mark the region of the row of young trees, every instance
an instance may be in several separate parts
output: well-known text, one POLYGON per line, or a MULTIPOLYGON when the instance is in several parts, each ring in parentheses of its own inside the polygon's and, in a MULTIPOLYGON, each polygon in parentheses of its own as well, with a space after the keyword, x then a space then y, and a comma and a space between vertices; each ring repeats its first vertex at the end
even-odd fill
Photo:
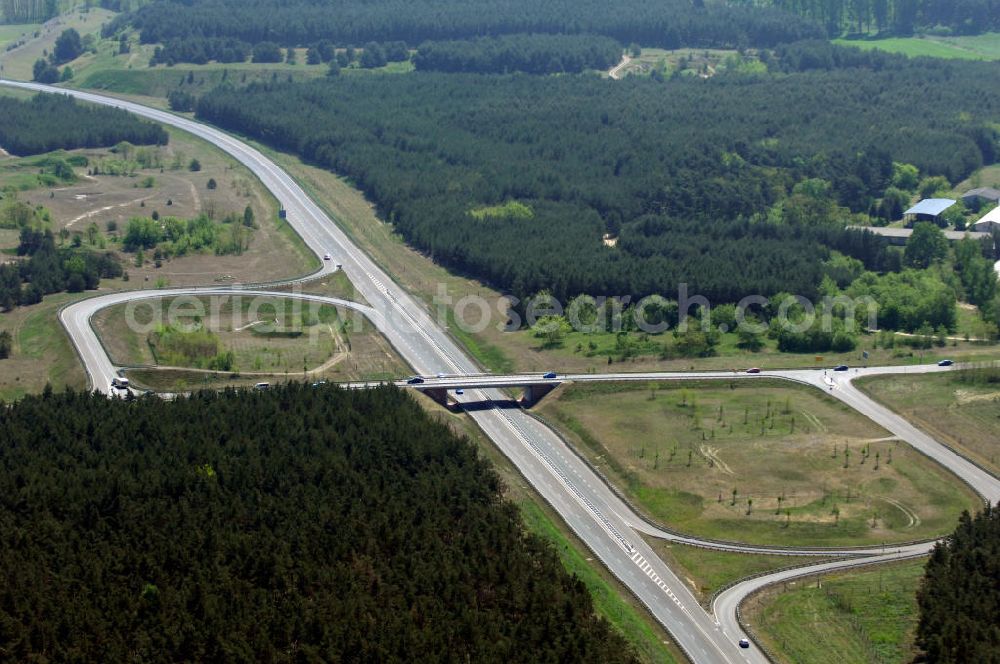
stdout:
POLYGON ((690 79, 603 81, 595 77, 470 76, 421 73, 403 77, 350 77, 299 84, 256 85, 244 90, 219 89, 199 100, 199 117, 261 139, 351 177, 410 242, 451 267, 483 278, 521 298, 547 288, 563 302, 580 293, 641 296, 676 293, 681 282, 718 302, 734 301, 749 293, 771 294, 784 290, 815 295, 823 275, 820 266, 831 248, 862 260, 867 270, 893 268, 883 241, 844 231, 853 211, 864 214, 898 180, 897 162, 913 164, 924 174, 942 173, 955 182, 996 157, 997 132, 990 124, 1000 99, 987 65, 975 63, 914 63, 900 58, 883 67, 856 66, 773 76, 720 75, 708 81, 690 79), (476 214, 509 201, 521 202, 532 214, 476 214), (602 240, 606 233, 618 239, 611 249, 602 240))
POLYGON ((206 0, 196 3, 173 0, 158 0, 114 20, 105 27, 105 36, 114 35, 128 24, 140 30, 143 43, 164 43, 179 39, 186 43, 231 38, 250 45, 269 40, 300 48, 326 38, 341 46, 400 40, 414 47, 428 40, 468 39, 472 37, 520 33, 602 34, 624 43, 636 42, 652 46, 734 47, 740 45, 769 46, 822 35, 822 29, 811 20, 770 8, 745 8, 683 0, 630 0, 612 5, 598 0, 552 0, 543 3, 526 0, 339 0, 328 2, 305 0, 206 0))
POLYGON ((0 586, 0 647, 10 660, 147 661, 342 661, 571 662, 611 664, 637 661, 626 642, 596 615, 586 586, 564 570, 554 549, 524 531, 516 506, 502 498, 502 482, 474 446, 428 416, 413 399, 393 387, 368 391, 292 385, 267 392, 202 393, 169 401, 150 397, 129 402, 81 393, 31 395, 0 411, 4 443, 0 448, 0 569, 12 571, 0 586))
POLYGON ((944 27, 960 34, 977 34, 985 31, 1000 29, 1000 2, 996 0, 762 0, 734 0, 742 4, 765 4, 814 19, 826 27, 831 34, 838 34, 845 30, 849 32, 892 31, 901 34, 912 34, 915 30, 944 27))
POLYGON ((559 73, 578 73, 586 69, 608 69, 620 60, 623 48, 615 39, 588 35, 568 35, 530 34, 480 38, 469 40, 426 42, 420 46, 414 60, 415 69, 454 72, 501 73, 519 71, 538 74, 559 73))
POLYGON ((135 116, 118 109, 80 104, 71 98, 59 95, 40 94, 27 102, 12 98, 0 98, 0 116, 4 119, 0 126, 0 144, 6 151, 20 156, 50 152, 59 149, 109 147, 124 141, 140 145, 165 145, 170 137, 162 127, 139 119, 135 116))

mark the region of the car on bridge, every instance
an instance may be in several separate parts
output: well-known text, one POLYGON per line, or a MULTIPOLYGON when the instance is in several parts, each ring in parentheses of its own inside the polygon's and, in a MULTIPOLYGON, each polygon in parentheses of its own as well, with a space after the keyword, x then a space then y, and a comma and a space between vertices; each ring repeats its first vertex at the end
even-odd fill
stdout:
POLYGON ((423 378, 419 376, 414 376, 409 378, 406 382, 408 385, 422 384, 425 382, 423 378))
POLYGON ((557 378, 557 373, 551 371, 544 374, 542 378, 549 379, 553 379, 557 378))
POLYGON ((942 359, 944 360, 940 360, 937 364, 938 366, 943 367, 952 366, 954 363, 954 361, 949 359, 942 359))

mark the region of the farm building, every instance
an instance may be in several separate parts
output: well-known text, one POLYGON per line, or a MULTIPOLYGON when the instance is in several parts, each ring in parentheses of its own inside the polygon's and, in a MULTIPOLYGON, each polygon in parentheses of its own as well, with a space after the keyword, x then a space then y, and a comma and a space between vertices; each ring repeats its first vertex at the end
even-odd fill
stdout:
POLYGON ((978 232, 989 233, 995 230, 1000 230, 1000 205, 987 213, 971 226, 971 230, 978 232))
POLYGON ((968 191, 962 195, 962 201, 967 208, 974 210, 979 210, 981 206, 1000 203, 1000 190, 989 187, 980 187, 968 191))
POLYGON ((904 212, 904 216, 907 220, 908 225, 918 221, 927 221, 939 223, 941 214, 957 202, 951 199, 924 199, 904 212))

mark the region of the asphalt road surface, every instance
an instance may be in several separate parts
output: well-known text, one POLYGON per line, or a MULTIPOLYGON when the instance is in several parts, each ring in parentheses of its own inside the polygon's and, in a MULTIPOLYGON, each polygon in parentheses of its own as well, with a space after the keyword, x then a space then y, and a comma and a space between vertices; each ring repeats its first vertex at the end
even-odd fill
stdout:
MULTIPOLYGON (((860 555, 872 556, 865 562, 879 562, 882 551, 855 549, 841 551, 852 559, 782 572, 738 584, 716 599, 713 615, 703 610, 685 585, 638 536, 639 532, 707 547, 743 551, 770 549, 687 538, 664 530, 642 519, 553 431, 521 409, 504 405, 510 400, 498 387, 505 380, 551 382, 539 377, 500 377, 492 383, 423 308, 362 252, 280 167, 249 145, 221 131, 174 114, 106 96, 27 83, 0 81, 3 85, 44 92, 66 93, 85 101, 122 108, 147 118, 183 129, 218 146, 253 171, 283 205, 289 222, 316 255, 331 254, 335 260, 324 262, 319 274, 330 273, 338 262, 371 308, 330 298, 267 292, 261 285, 241 293, 298 297, 352 308, 368 317, 418 374, 459 376, 466 393, 457 398, 462 403, 489 404, 467 412, 602 562, 619 578, 666 628, 692 660, 698 663, 768 661, 759 648, 740 649, 736 642, 746 636, 737 621, 736 608, 745 595, 769 583, 828 569, 858 564, 860 555)), ((1000 482, 859 392, 850 382, 857 375, 905 370, 892 368, 835 375, 816 371, 764 372, 768 375, 813 385, 844 401, 955 472, 989 500, 1000 500, 1000 482)), ((94 297, 65 308, 60 315, 86 367, 93 389, 108 392, 115 369, 89 323, 95 312, 107 306, 148 298, 187 295, 233 294, 233 289, 196 289, 128 292, 94 297)), ((624 374, 563 376, 571 380, 666 380, 735 377, 731 372, 682 374, 624 374)), ((930 545, 922 542, 902 549, 887 558, 924 554, 930 545)), ((780 550, 785 553, 815 555, 818 550, 780 550)), ((906 372, 933 371, 937 367, 905 368, 906 372)))

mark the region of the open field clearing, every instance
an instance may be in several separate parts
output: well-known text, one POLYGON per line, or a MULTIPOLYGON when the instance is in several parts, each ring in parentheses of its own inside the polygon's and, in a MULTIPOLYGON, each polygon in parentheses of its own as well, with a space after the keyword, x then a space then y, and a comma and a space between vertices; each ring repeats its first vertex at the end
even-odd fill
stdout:
MULTIPOLYGON (((170 130, 171 139, 168 146, 122 150, 78 150, 24 158, 0 159, 0 186, 19 190, 18 199, 33 206, 44 206, 51 214, 51 229, 63 243, 79 235, 84 244, 98 249, 119 251, 134 286, 216 284, 269 281, 304 274, 318 267, 318 262, 286 223, 278 219, 278 203, 247 170, 207 144, 178 130, 170 130), (130 219, 141 217, 192 219, 205 214, 216 223, 220 240, 238 232, 246 248, 223 256, 210 250, 194 251, 156 261, 154 251, 122 252, 122 244, 130 219), (222 222, 227 215, 242 216, 248 206, 252 209, 255 229, 222 222), (48 174, 50 162, 71 163, 74 175, 67 181, 48 174), (191 162, 198 162, 198 171, 192 170, 191 162)), ((0 238, 0 249, 16 245, 16 238, 0 238)))
POLYGON ((141 303, 136 306, 121 305, 104 310, 94 319, 94 325, 115 364, 133 367, 157 367, 157 371, 138 370, 132 374, 139 383, 159 389, 189 389, 199 386, 241 385, 276 380, 341 381, 394 378, 407 372, 404 363, 368 321, 353 312, 329 306, 275 298, 214 297, 210 298, 179 298, 141 303), (167 314, 177 312, 176 318, 167 314))
MULTIPOLYGON (((203 94, 222 84, 245 85, 278 81, 305 81, 326 76, 329 68, 326 64, 312 65, 305 64, 304 49, 298 64, 278 63, 271 64, 251 63, 210 63, 205 65, 183 64, 168 68, 164 66, 148 67, 148 55, 130 57, 141 62, 124 64, 126 56, 109 54, 96 56, 93 61, 85 65, 72 84, 81 88, 126 95, 143 99, 145 103, 158 98, 162 101, 170 92, 177 90, 197 95, 203 94)), ((380 73, 405 73, 412 70, 412 63, 394 63, 376 70, 346 69, 341 74, 347 76, 380 73)), ((105 49, 113 50, 112 46, 99 46, 99 54, 105 49)))
POLYGON ((862 390, 932 435, 995 473, 1000 472, 1000 382, 964 382, 956 373, 921 376, 889 376, 865 378, 856 383, 862 390))
POLYGON ((925 560, 914 561, 800 580, 771 588, 749 599, 744 606, 744 615, 771 651, 783 662, 808 662, 812 664, 899 664, 912 661, 917 652, 913 640, 918 614, 915 594, 923 574, 925 560))
POLYGON ((973 175, 956 185, 949 193, 950 197, 957 198, 970 189, 982 187, 987 187, 1000 188, 1000 164, 994 164, 977 170, 973 175))
POLYGON ((115 66, 104 68, 95 63, 85 69, 75 82, 81 88, 114 93, 155 98, 165 98, 170 91, 179 90, 195 94, 202 94, 223 83, 230 82, 240 85, 246 85, 256 82, 271 82, 278 76, 282 80, 305 80, 326 75, 326 69, 320 66, 301 65, 227 64, 224 69, 221 65, 182 65, 183 69, 162 67, 154 68, 141 67, 132 69, 115 66))
POLYGON ((764 72, 767 68, 754 56, 742 57, 736 50, 704 49, 685 48, 670 50, 654 48, 643 48, 640 55, 633 58, 619 73, 619 79, 628 75, 651 75, 654 71, 666 77, 676 73, 685 76, 698 76, 707 78, 727 69, 737 69, 744 72, 764 72))
POLYGON ((0 363, 0 400, 11 401, 30 393, 40 393, 48 383, 57 391, 68 387, 81 390, 87 388, 87 380, 71 342, 57 319, 57 312, 64 305, 82 298, 85 294, 64 294, 49 295, 42 303, 28 307, 17 308, 10 312, 0 314, 0 329, 10 332, 13 337, 13 347, 11 356, 0 363))
POLYGON ((865 40, 849 39, 836 39, 834 43, 846 46, 854 46, 865 50, 876 49, 902 54, 912 57, 931 57, 955 59, 984 60, 993 60, 1000 59, 1000 33, 986 33, 981 35, 953 37, 925 36, 904 38, 869 39, 865 40))
MULTIPOLYGON (((94 35, 98 39, 102 24, 110 20, 115 13, 99 8, 92 8, 88 10, 73 11, 56 17, 41 26, 0 26, 9 30, 23 31, 33 27, 33 30, 23 45, 10 51, 0 52, 0 64, 3 68, 4 77, 21 80, 31 80, 33 66, 36 61, 53 51, 56 40, 64 30, 72 28, 77 30, 81 36, 94 35), (35 32, 39 33, 37 38, 33 36, 35 32)), ((77 61, 69 64, 76 71, 77 61)))
POLYGON ((0 25, 0 52, 6 52, 6 49, 12 44, 33 38, 34 33, 41 28, 41 24, 20 24, 16 25, 0 25))
POLYGON ((540 414, 565 432, 581 453, 612 480, 651 518, 679 531, 710 538, 780 545, 820 546, 873 544, 931 538, 948 531, 963 509, 974 509, 981 504, 973 492, 938 466, 843 405, 807 388, 791 387, 766 381, 724 383, 574 386, 552 393, 538 408, 540 414))

